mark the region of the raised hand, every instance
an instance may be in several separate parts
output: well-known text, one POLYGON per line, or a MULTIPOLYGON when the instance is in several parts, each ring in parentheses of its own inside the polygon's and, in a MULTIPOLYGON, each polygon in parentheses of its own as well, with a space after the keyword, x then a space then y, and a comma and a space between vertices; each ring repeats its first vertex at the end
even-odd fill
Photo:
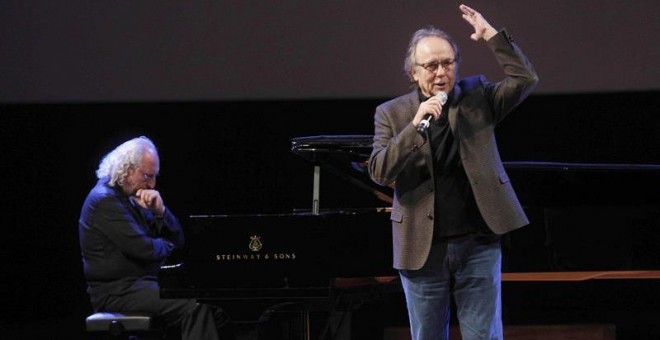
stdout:
POLYGON ((493 36, 497 34, 497 30, 492 27, 481 14, 468 6, 461 4, 459 8, 463 14, 462 15, 463 19, 467 21, 471 25, 472 25, 475 31, 471 36, 471 39, 477 41, 481 39, 488 40, 493 36))

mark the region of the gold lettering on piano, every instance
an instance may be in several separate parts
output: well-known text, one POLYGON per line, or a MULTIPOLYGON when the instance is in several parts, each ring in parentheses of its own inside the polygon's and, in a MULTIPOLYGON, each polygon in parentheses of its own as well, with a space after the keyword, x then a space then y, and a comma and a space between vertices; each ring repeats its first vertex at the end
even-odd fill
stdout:
POLYGON ((261 254, 220 254, 216 255, 216 260, 219 261, 243 260, 258 260, 262 258, 261 254))
POLYGON ((250 250, 251 250, 254 252, 260 251, 262 249, 263 245, 260 240, 261 239, 260 236, 254 235, 252 236, 250 236, 250 241, 248 246, 250 250))
POLYGON ((296 254, 294 253, 275 253, 277 254, 273 254, 274 259, 285 260, 293 260, 296 258, 296 254))
POLYGON ((248 249, 253 253, 242 253, 220 254, 215 255, 215 261, 276 261, 280 262, 293 261, 297 259, 297 256, 295 252, 273 252, 259 253, 263 248, 263 244, 261 241, 261 237, 257 235, 252 235, 248 244, 248 249))
POLYGON ((268 260, 277 261, 291 261, 296 260, 297 256, 295 252, 293 253, 285 253, 280 252, 280 253, 251 254, 246 253, 240 254, 216 254, 215 259, 217 261, 270 261, 268 260))

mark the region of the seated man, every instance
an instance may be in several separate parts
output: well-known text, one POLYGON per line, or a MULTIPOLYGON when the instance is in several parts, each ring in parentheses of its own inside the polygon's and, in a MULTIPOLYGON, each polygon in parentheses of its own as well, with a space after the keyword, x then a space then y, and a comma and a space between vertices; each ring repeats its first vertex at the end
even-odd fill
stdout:
POLYGON ((167 326, 180 328, 182 340, 217 339, 226 338, 232 336, 228 330, 229 318, 223 310, 217 307, 185 299, 161 299, 158 281, 159 268, 173 251, 184 246, 184 236, 177 218, 167 209, 159 192, 154 188, 159 171, 159 156, 153 142, 145 137, 138 137, 123 143, 104 157, 96 172, 98 181, 88 195, 82 208, 79 223, 79 236, 88 294, 94 311, 123 312, 143 312, 158 316, 167 326))

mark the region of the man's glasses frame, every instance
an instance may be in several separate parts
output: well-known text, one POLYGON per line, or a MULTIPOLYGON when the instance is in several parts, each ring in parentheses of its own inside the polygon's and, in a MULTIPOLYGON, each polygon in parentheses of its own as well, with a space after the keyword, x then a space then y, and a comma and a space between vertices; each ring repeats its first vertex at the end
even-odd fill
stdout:
POLYGON ((423 68, 429 72, 434 73, 440 68, 438 67, 442 67, 444 71, 450 71, 456 63, 456 58, 451 58, 453 59, 447 59, 439 61, 435 60, 424 64, 415 63, 416 66, 419 66, 423 68))

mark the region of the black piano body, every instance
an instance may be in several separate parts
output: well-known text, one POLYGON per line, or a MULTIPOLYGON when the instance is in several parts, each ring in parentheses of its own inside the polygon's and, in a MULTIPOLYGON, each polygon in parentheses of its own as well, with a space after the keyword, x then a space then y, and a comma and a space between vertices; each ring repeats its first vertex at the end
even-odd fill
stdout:
POLYGON ((185 260, 182 264, 171 268, 170 272, 186 273, 172 277, 162 276, 161 294, 167 297, 190 297, 210 299, 280 299, 295 300, 331 297, 337 278, 358 278, 396 275, 391 265, 391 238, 387 225, 388 213, 377 209, 324 211, 318 214, 303 212, 279 214, 219 215, 198 215, 190 217, 186 233, 187 245, 185 260))
MULTIPOLYGON (((253 214, 233 215, 215 214, 190 216, 186 225, 186 247, 182 263, 165 267, 161 276, 161 295, 165 297, 189 297, 226 300, 244 299, 265 300, 307 300, 331 297, 345 284, 351 285, 359 280, 375 283, 369 279, 391 278, 397 274, 392 267, 392 247, 389 217, 389 205, 381 207, 321 209, 313 192, 309 208, 280 214, 253 214)), ((328 136, 320 149, 311 150, 296 147, 298 139, 293 139, 292 151, 313 163, 316 171, 308 177, 318 185, 320 167, 370 191, 385 203, 391 202, 391 190, 377 186, 366 177, 360 165, 351 170, 351 163, 363 162, 368 156, 370 145, 365 143, 365 136, 328 136)))
MULTIPOLYGON (((350 339, 350 312, 370 301, 376 301, 393 294, 400 295, 400 290, 392 264, 392 246, 389 216, 389 203, 391 199, 389 188, 380 188, 368 179, 360 168, 350 169, 352 162, 362 162, 368 157, 363 136, 347 136, 338 138, 331 138, 323 152, 315 152, 314 171, 310 171, 309 178, 315 185, 308 208, 280 214, 248 214, 236 215, 214 214, 190 216, 185 224, 186 247, 179 263, 164 266, 159 279, 162 298, 194 298, 205 302, 216 303, 230 310, 233 316, 246 322, 254 321, 261 330, 265 316, 277 310, 281 313, 291 312, 295 315, 286 321, 287 327, 267 330, 270 339, 321 339, 326 332, 331 338, 350 339), (318 187, 321 167, 326 170, 372 193, 385 207, 320 209, 318 187)), ((301 150, 300 156, 311 155, 301 150)))

